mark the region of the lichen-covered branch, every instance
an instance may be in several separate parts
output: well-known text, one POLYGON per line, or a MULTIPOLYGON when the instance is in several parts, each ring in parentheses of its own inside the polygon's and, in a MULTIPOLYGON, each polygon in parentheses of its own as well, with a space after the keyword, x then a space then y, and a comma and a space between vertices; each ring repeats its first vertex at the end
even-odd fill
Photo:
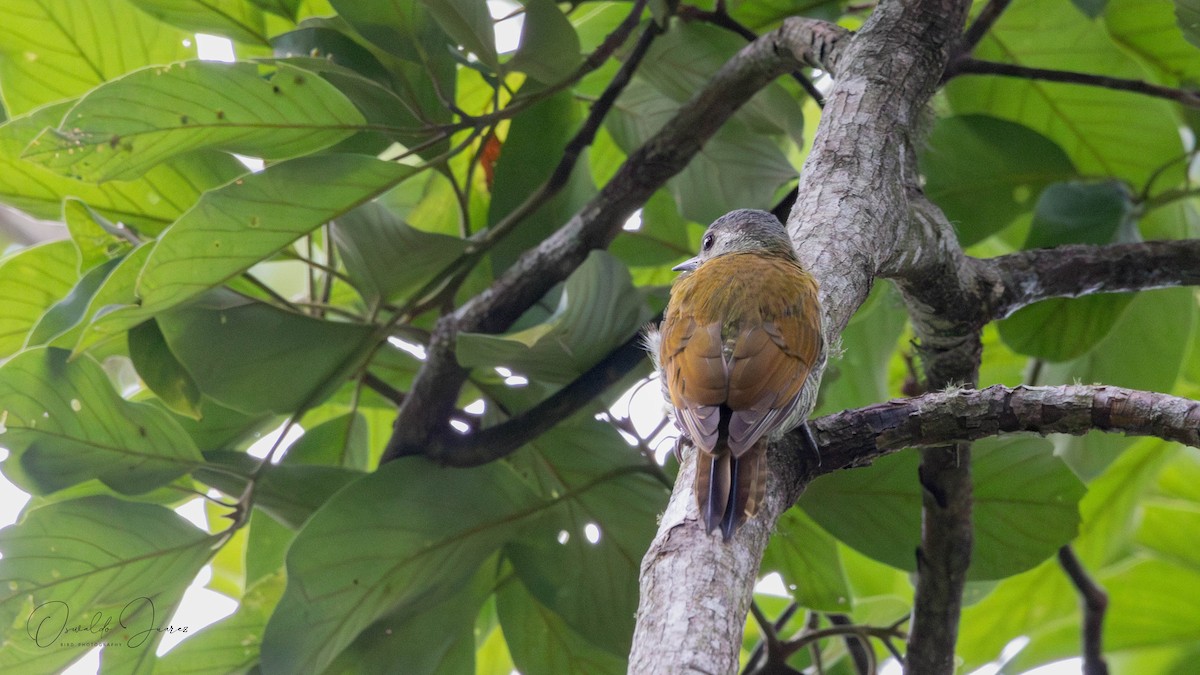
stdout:
POLYGON ((819 445, 822 461, 820 474, 866 464, 881 456, 905 448, 937 446, 1013 433, 1060 434, 1081 435, 1094 430, 1137 436, 1152 436, 1200 448, 1200 401, 1165 394, 1103 385, 1024 386, 1010 387, 996 385, 983 389, 955 389, 928 393, 917 397, 893 400, 812 420, 808 423, 819 445))
MULTIPOLYGON (((874 278, 904 242, 898 225, 911 219, 903 177, 916 154, 911 134, 939 80, 951 49, 965 20, 967 2, 956 0, 916 0, 881 3, 861 31, 851 40, 839 42, 834 87, 826 98, 821 124, 802 173, 797 200, 787 224, 804 265, 820 280, 825 335, 832 344, 867 296, 874 278)), ((797 497, 814 474, 815 462, 800 462, 795 441, 790 438, 772 446, 766 501, 758 516, 746 524, 728 545, 699 528, 691 488, 693 464, 685 461, 659 530, 642 564, 640 607, 629 671, 639 673, 734 672, 743 626, 766 542, 776 519, 797 497)), ((806 48, 810 43, 791 43, 806 48)))

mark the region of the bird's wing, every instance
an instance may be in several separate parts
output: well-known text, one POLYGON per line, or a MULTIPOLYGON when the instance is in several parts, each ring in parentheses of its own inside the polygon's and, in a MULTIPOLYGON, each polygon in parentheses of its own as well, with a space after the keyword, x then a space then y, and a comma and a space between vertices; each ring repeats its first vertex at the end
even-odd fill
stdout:
POLYGON ((695 445, 706 452, 713 452, 717 443, 721 404, 725 401, 728 373, 722 352, 721 325, 717 323, 700 326, 692 315, 685 313, 672 313, 663 321, 660 357, 662 368, 676 413, 677 420, 695 445))
POLYGON ((763 299, 762 322, 748 324, 737 338, 730 369, 728 406, 734 411, 730 421, 728 442, 733 455, 739 458, 761 438, 773 432, 786 422, 798 403, 801 390, 822 349, 823 338, 815 283, 809 277, 796 279, 792 303, 782 307, 772 307, 769 299, 763 299))

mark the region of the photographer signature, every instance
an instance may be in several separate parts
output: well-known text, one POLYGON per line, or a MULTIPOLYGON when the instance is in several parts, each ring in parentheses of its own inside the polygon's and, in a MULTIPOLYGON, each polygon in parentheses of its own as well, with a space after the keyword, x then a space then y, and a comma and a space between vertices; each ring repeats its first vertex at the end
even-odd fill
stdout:
POLYGON ((189 627, 156 626, 155 606, 149 597, 139 597, 127 603, 116 617, 114 626, 114 615, 96 611, 87 622, 72 623, 70 606, 64 601, 48 601, 36 607, 31 613, 26 623, 27 633, 38 647, 49 647, 65 636, 82 638, 88 634, 103 638, 118 627, 131 632, 123 634, 127 646, 133 648, 140 647, 154 635, 164 633, 187 632, 189 627))

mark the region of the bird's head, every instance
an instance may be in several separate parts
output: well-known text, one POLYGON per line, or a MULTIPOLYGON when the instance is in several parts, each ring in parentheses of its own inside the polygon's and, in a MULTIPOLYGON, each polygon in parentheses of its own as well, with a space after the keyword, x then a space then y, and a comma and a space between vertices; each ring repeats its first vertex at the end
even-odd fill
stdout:
POLYGON ((708 227, 701 241, 701 247, 698 255, 674 267, 674 271, 693 271, 706 261, 725 254, 749 252, 760 252, 770 255, 780 255, 795 259, 795 252, 785 227, 773 214, 761 210, 742 209, 733 211, 719 218, 708 227))

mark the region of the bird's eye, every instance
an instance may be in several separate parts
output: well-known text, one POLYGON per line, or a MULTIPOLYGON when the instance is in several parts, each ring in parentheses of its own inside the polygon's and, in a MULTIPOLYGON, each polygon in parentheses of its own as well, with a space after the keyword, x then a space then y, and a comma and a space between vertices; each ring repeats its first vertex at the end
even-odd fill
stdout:
POLYGON ((708 251, 712 248, 714 241, 713 235, 709 234, 704 236, 702 240, 702 251, 708 251))

